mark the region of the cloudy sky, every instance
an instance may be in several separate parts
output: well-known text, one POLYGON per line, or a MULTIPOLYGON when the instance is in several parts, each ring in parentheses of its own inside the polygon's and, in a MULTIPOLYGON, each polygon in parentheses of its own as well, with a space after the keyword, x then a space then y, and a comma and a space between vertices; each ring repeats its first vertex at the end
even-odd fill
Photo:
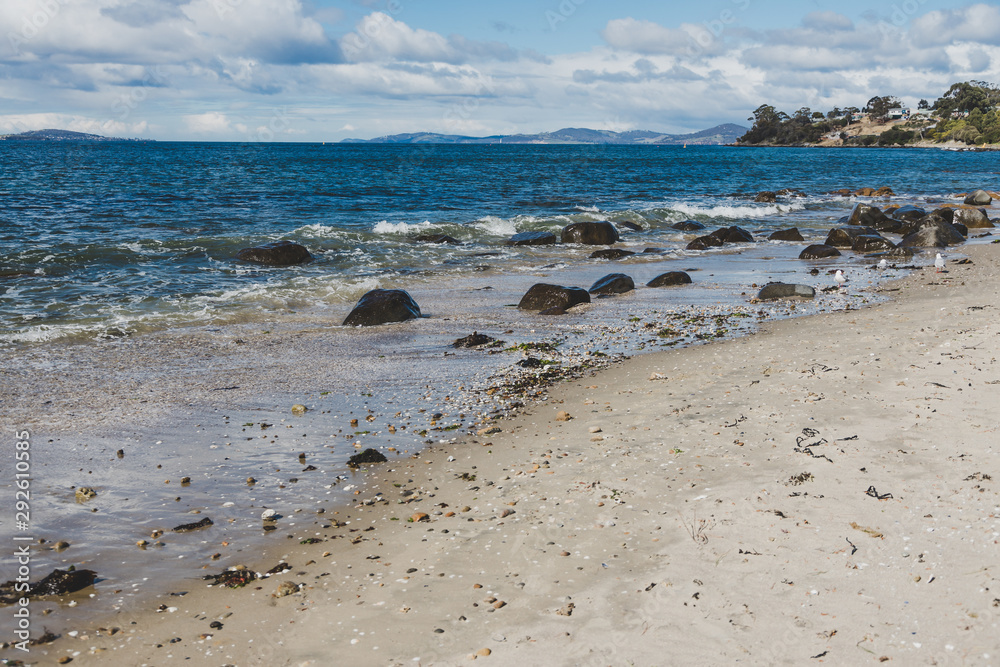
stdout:
POLYGON ((2 0, 0 7, 0 133, 55 128, 166 140, 334 141, 416 131, 481 135, 547 131, 569 126, 620 130, 641 128, 682 134, 727 122, 744 123, 754 108, 766 102, 790 113, 803 106, 825 111, 834 106, 861 106, 874 94, 895 94, 911 105, 923 97, 933 101, 955 81, 982 80, 1000 83, 1000 6, 991 4, 924 0, 704 0, 696 2, 577 0, 509 0, 490 2, 443 0, 2 0))

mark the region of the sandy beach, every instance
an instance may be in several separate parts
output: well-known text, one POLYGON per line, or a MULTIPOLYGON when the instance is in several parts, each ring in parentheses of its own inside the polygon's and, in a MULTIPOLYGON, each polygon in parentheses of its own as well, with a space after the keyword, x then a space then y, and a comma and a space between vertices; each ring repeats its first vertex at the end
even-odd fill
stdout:
POLYGON ((882 289, 892 301, 870 307, 769 323, 756 336, 636 357, 590 377, 555 386, 545 400, 479 436, 369 468, 371 477, 353 509, 321 514, 308 527, 276 524, 287 545, 239 555, 248 569, 262 573, 284 561, 290 569, 233 590, 193 579, 185 590, 165 591, 145 608, 127 608, 100 627, 83 627, 49 645, 33 647, 29 663, 146 665, 463 665, 475 660, 498 665, 838 664, 991 665, 1000 660, 998 553, 1000 502, 997 495, 1000 380, 997 352, 1000 255, 992 244, 962 248, 972 263, 951 263, 943 274, 926 267, 882 289))

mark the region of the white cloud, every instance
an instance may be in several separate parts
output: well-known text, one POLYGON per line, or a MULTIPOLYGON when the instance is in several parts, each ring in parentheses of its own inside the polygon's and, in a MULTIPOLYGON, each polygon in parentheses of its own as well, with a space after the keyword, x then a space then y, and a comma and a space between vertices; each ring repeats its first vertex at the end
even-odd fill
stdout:
POLYGON ((18 133, 35 130, 50 129, 62 129, 86 133, 130 138, 140 136, 149 131, 149 125, 145 121, 134 123, 128 123, 116 120, 91 118, 77 115, 54 113, 36 113, 32 114, 14 114, 0 115, 0 133, 18 133))
POLYGON ((383 12, 373 12, 362 19, 354 31, 340 39, 340 47, 347 59, 356 62, 395 62, 402 61, 425 62, 442 62, 456 64, 477 60, 513 60, 516 55, 510 47, 500 42, 479 42, 457 35, 447 38, 437 33, 421 29, 415 29, 383 12))
POLYGON ((184 116, 184 121, 188 129, 192 132, 199 134, 212 134, 216 135, 225 134, 229 134, 233 129, 230 118, 226 114, 219 112, 207 112, 200 114, 190 114, 184 116))

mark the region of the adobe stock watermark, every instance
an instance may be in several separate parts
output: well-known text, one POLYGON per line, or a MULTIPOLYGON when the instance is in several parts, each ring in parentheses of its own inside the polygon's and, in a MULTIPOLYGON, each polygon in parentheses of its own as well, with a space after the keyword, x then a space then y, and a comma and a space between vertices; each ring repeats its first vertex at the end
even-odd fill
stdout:
POLYGON ((67 0, 40 0, 37 4, 35 10, 22 16, 19 22, 15 24, 15 29, 8 31, 7 37, 13 54, 18 57, 23 55, 22 46, 36 37, 41 33, 60 12, 67 0))
POLYGON ((884 19, 878 21, 877 28, 884 37, 889 37, 898 38, 903 31, 905 27, 929 0, 905 0, 901 3, 892 3, 888 21, 884 19))
POLYGON ((149 89, 164 86, 166 78, 160 66, 144 68, 143 75, 140 80, 139 85, 135 86, 126 94, 121 95, 112 105, 112 112, 117 115, 118 120, 125 121, 138 106, 148 99, 149 89))
POLYGON ((722 36, 728 27, 737 22, 739 14, 748 10, 752 4, 751 0, 729 0, 735 9, 724 9, 718 14, 717 18, 702 22, 701 29, 691 36, 693 43, 687 50, 687 54, 692 57, 699 56, 715 44, 722 36))
POLYGON ((12 562, 16 571, 14 591, 23 595, 15 599, 12 612, 14 623, 14 634, 16 641, 12 645, 17 649, 28 653, 31 628, 31 616, 29 592, 31 573, 31 556, 29 545, 33 539, 30 534, 31 528, 31 469, 30 432, 26 430, 14 432, 14 446, 13 485, 15 489, 13 509, 13 520, 15 532, 12 538, 12 562))
POLYGON ((587 1, 585 0, 562 0, 555 10, 550 9, 545 12, 545 17, 549 26, 549 30, 554 32, 560 24, 565 22, 576 13, 577 9, 587 1))

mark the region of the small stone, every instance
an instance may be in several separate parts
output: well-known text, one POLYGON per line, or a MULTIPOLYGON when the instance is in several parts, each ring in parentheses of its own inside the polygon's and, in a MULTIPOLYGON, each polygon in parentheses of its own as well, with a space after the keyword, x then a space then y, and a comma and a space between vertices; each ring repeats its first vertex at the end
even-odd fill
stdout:
POLYGON ((148 541, 143 539, 144 540, 138 540, 136 544, 139 548, 144 549, 149 543, 148 541))
POLYGON ((426 522, 431 520, 428 514, 420 512, 411 515, 411 522, 426 522))
POLYGON ((186 476, 181 479, 181 484, 182 486, 186 486, 190 485, 191 481, 191 478, 186 476))
POLYGON ((560 556, 567 557, 571 555, 570 552, 566 551, 562 551, 560 554, 560 556))
POLYGON ((277 516, 277 512, 272 509, 265 509, 261 515, 261 519, 265 521, 272 521, 276 520, 277 516))
POLYGON ((587 430, 591 433, 600 433, 602 432, 602 428, 598 426, 592 426, 587 430))
POLYGON ((120 459, 124 458, 125 453, 123 449, 119 449, 118 451, 117 449, 117 457, 120 459))
POLYGON ((501 429, 495 426, 492 426, 477 430, 477 435, 490 435, 500 433, 501 429))
POLYGON ((355 418, 350 420, 350 426, 356 428, 358 425, 358 419, 355 418))
POLYGON ((515 513, 515 511, 511 509, 504 509, 501 513, 501 518, 505 518, 515 513))
POLYGON ((280 584, 274 596, 279 598, 294 594, 298 591, 298 585, 291 582, 286 581, 280 584))
POLYGON ((73 658, 69 656, 63 656, 58 659, 58 663, 61 664, 67 664, 73 661, 73 658))
POLYGON ((291 407, 291 411, 293 415, 300 416, 307 412, 307 406, 300 404, 296 404, 291 407))
POLYGON ((248 485, 252 485, 256 484, 257 480, 253 477, 252 476, 247 478, 246 482, 248 485))
POLYGON ((482 657, 486 657, 490 656, 492 652, 490 648, 484 648, 477 651, 476 655, 482 657))
POLYGON ((473 588, 476 589, 482 589, 483 587, 482 585, 477 583, 478 584, 474 584, 473 588))
POLYGON ((67 549, 71 546, 68 542, 64 541, 58 541, 53 547, 54 551, 60 552, 67 549))
POLYGON ((214 621, 210 623, 210 628, 213 629, 219 629, 223 628, 223 624, 219 621, 214 621))
POLYGON ((494 609, 500 609, 506 606, 507 603, 501 600, 497 600, 497 601, 492 604, 494 605, 492 605, 494 609))
POLYGON ((556 417, 556 421, 564 422, 568 422, 572 419, 571 415, 567 412, 561 410, 556 417))
POLYGON ((75 495, 77 502, 84 502, 89 500, 97 496, 97 492, 93 489, 89 487, 81 487, 76 490, 75 495))

